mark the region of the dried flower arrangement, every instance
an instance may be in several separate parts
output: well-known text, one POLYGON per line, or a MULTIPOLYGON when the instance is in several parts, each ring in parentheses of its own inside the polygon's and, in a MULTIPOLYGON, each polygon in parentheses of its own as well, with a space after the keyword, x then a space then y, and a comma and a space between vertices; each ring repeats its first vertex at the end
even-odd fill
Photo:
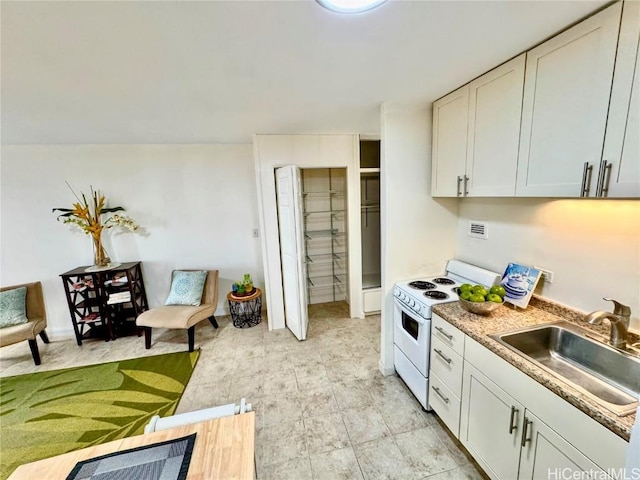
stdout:
POLYGON ((120 227, 135 232, 139 227, 131 218, 114 212, 122 212, 126 210, 122 207, 106 207, 106 198, 101 192, 90 187, 90 203, 83 192, 79 197, 67 183, 78 202, 72 204, 72 208, 53 208, 52 212, 62 212, 56 219, 64 223, 74 225, 84 232, 92 237, 94 250, 94 265, 101 267, 110 265, 110 259, 106 253, 102 240, 102 232, 113 227, 120 227), (106 214, 113 214, 103 221, 102 216, 106 214))

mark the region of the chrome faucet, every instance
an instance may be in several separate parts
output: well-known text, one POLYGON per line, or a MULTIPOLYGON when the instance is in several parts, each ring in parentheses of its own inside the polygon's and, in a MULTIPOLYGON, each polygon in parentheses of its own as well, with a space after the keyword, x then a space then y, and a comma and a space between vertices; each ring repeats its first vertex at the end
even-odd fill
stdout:
POLYGON ((627 306, 620 303, 612 298, 604 297, 603 300, 614 302, 614 313, 602 311, 595 311, 588 314, 585 319, 589 324, 596 325, 601 324, 604 319, 608 319, 610 323, 611 327, 610 339, 609 343, 616 348, 622 349, 626 349, 626 339, 630 321, 631 309, 627 306))

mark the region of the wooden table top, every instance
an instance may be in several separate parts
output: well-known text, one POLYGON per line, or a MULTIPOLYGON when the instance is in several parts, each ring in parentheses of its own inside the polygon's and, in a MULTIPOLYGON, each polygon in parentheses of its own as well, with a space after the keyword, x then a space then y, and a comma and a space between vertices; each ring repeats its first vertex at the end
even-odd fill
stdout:
POLYGON ((35 479, 64 480, 78 462, 115 452, 165 441, 197 433, 188 472, 187 479, 200 480, 226 479, 254 480, 254 452, 255 412, 249 412, 167 430, 122 439, 95 446, 82 449, 20 466, 12 474, 8 480, 31 480, 35 479))
POLYGON ((109 273, 113 273, 128 270, 140 264, 140 261, 135 261, 133 262, 123 262, 116 267, 111 268, 103 270, 91 272, 86 271, 87 268, 91 267, 91 265, 77 267, 69 271, 59 275, 61 277, 81 275, 91 275, 92 272, 97 274, 106 272, 109 273))
POLYGON ((235 302, 245 302, 249 301, 254 300, 262 295, 262 291, 260 288, 254 287, 254 291, 250 295, 242 296, 237 296, 232 292, 227 293, 227 300, 235 302))

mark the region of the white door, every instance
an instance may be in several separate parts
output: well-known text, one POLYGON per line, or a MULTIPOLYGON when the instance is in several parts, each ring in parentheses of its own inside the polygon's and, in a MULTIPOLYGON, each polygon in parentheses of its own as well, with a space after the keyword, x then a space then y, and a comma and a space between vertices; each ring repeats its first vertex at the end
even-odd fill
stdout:
POLYGON ((617 45, 622 2, 619 2, 582 22, 527 52, 526 68, 516 194, 520 196, 594 197, 596 192, 596 179, 602 153, 617 45))
POLYGON ((432 182, 431 195, 439 197, 455 197, 464 195, 464 182, 467 145, 468 105, 469 95, 469 85, 466 85, 434 102, 433 107, 432 171, 432 182))
POLYGON ((469 117, 468 140, 466 163, 466 174, 468 178, 468 196, 514 196, 515 192, 521 116, 525 66, 525 53, 483 75, 469 84, 469 117))
POLYGON ((304 238, 302 214, 302 198, 300 170, 292 165, 276 169, 276 191, 278 211, 278 217, 285 311, 285 324, 299 340, 305 340, 307 333, 307 304, 305 282, 306 275, 304 261, 304 238))

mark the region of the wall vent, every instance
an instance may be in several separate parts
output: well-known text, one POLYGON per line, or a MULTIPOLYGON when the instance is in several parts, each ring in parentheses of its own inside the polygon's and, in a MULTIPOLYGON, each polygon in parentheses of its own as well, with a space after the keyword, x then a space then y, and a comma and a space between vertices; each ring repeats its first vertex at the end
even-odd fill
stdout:
POLYGON ((477 221, 469 221, 467 235, 471 237, 486 239, 488 238, 488 226, 486 222, 477 221))

